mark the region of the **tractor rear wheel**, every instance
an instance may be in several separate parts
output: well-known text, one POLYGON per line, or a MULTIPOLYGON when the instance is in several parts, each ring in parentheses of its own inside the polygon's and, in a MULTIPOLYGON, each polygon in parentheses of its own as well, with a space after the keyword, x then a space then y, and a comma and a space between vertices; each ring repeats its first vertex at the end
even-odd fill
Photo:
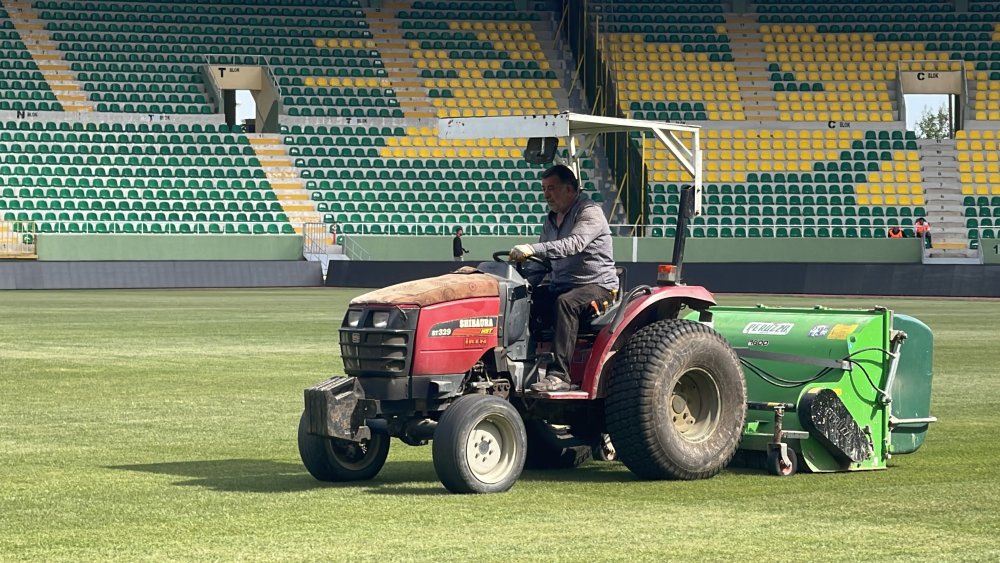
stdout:
POLYGON ((738 358, 724 338, 706 325, 688 320, 665 319, 638 330, 618 353, 607 390, 606 409, 607 427, 620 459, 635 475, 647 479, 697 479, 711 477, 723 469, 734 455, 740 440, 745 417, 746 388, 738 358))
POLYGON ((370 480, 378 474, 384 465, 389 451, 390 439, 388 434, 380 432, 372 432, 372 438, 359 443, 309 434, 305 412, 302 414, 298 431, 298 444, 300 456, 308 472, 317 480, 335 482, 370 480))
POLYGON ((508 491, 518 479, 523 469, 526 455, 526 433, 523 421, 517 410, 508 402, 495 396, 474 394, 463 396, 454 401, 443 413, 436 428, 432 445, 432 454, 435 470, 442 484, 450 491, 456 493, 492 493, 508 491))

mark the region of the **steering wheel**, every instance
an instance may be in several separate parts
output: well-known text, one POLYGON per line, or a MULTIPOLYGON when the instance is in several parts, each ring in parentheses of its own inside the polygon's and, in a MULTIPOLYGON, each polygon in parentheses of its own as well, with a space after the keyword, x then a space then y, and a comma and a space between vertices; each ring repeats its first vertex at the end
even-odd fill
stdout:
MULTIPOLYGON (((540 265, 545 273, 552 273, 552 268, 549 260, 532 255, 526 258, 526 260, 540 265)), ((509 251, 495 251, 492 255, 494 261, 504 263, 509 263, 513 262, 509 258, 509 251)), ((519 273, 522 273, 522 269, 523 263, 519 262, 515 262, 515 267, 519 273)))

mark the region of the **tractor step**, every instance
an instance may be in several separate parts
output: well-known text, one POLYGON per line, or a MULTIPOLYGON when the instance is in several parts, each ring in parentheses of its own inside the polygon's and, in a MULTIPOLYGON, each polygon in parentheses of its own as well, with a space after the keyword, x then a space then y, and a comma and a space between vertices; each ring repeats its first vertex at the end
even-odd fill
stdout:
POLYGON ((537 399, 560 400, 586 400, 590 398, 589 392, 576 390, 574 391, 560 391, 544 392, 526 391, 520 394, 523 397, 537 399))
POLYGON ((870 438, 859 425, 833 389, 814 389, 804 395, 799 406, 800 421, 804 428, 826 446, 833 455, 844 460, 857 463, 872 456, 873 448, 870 438))

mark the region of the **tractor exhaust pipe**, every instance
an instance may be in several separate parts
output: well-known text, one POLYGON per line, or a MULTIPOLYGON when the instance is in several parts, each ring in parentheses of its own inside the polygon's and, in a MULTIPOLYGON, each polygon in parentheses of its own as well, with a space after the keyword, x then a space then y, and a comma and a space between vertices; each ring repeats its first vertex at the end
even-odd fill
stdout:
POLYGON ((672 259, 672 263, 676 269, 676 279, 675 283, 681 283, 682 275, 682 268, 687 229, 690 220, 694 217, 695 203, 695 190, 693 185, 685 184, 681 188, 676 235, 674 241, 674 246, 672 259))
POLYGON ((687 230, 690 220, 694 217, 695 205, 695 190, 693 185, 687 184, 681 187, 680 199, 678 213, 672 260, 670 264, 660 265, 658 269, 657 278, 658 285, 678 285, 682 283, 682 269, 687 230))

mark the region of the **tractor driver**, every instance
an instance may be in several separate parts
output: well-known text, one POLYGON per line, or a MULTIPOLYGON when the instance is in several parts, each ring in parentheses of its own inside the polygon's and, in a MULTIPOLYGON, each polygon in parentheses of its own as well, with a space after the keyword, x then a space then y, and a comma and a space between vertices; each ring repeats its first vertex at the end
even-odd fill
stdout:
POLYGON ((536 286, 533 291, 532 316, 541 318, 553 325, 555 332, 551 350, 555 359, 547 368, 545 378, 530 387, 535 391, 564 391, 573 389, 569 375, 569 368, 576 341, 581 315, 591 310, 591 302, 612 302, 612 293, 619 287, 613 255, 610 227, 600 206, 580 190, 579 182, 570 168, 563 165, 555 165, 541 174, 544 196, 550 208, 538 243, 517 245, 509 252, 510 260, 523 261, 532 256, 550 259, 552 270, 549 284, 536 286))

